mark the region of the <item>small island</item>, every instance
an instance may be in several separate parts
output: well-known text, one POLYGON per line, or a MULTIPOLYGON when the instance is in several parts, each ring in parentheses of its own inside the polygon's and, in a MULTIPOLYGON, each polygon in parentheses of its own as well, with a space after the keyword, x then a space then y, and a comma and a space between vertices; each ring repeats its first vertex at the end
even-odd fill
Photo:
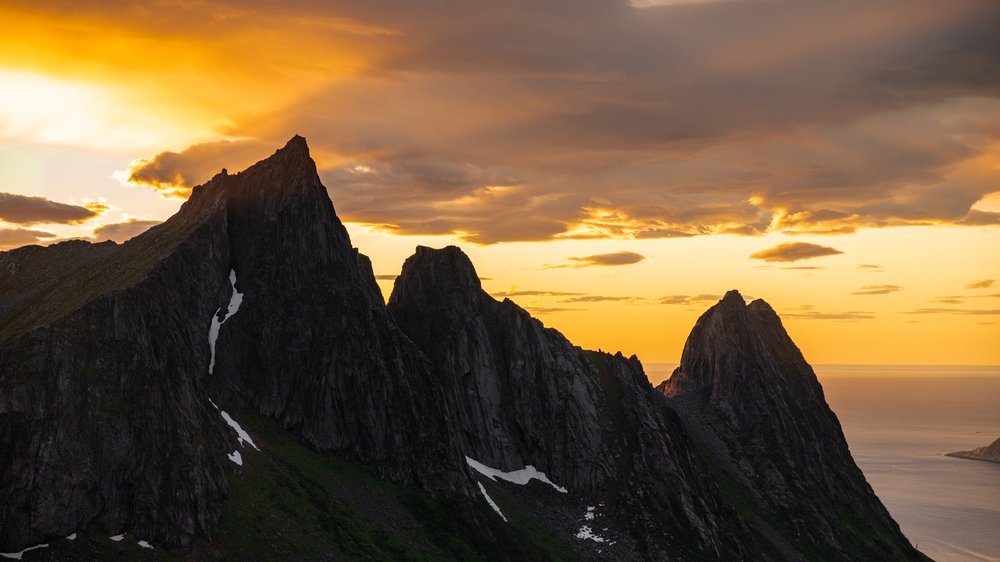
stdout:
POLYGON ((995 462, 1000 463, 1000 438, 987 446, 974 449, 970 451, 962 451, 947 453, 946 456, 976 460, 995 462))

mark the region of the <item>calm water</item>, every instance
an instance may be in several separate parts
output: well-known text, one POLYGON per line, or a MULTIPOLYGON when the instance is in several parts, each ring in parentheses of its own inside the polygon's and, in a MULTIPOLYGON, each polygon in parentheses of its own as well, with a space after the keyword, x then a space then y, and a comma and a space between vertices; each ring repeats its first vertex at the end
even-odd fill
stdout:
MULTIPOLYGON (((1000 464, 943 457, 946 452, 971 449, 989 444, 1000 435, 1000 367, 819 366, 815 368, 826 393, 827 400, 840 419, 853 456, 874 489, 908 537, 922 552, 941 562, 1000 562, 1000 464)), ((658 381, 668 377, 673 365, 649 365, 650 380, 658 381)))
POLYGON ((816 370, 824 387, 828 402, 839 417, 854 457, 874 489, 908 537, 923 552, 940 562, 957 561, 1000 561, 1000 464, 945 457, 943 453, 987 445, 1000 436, 1000 368, 818 366, 816 370))

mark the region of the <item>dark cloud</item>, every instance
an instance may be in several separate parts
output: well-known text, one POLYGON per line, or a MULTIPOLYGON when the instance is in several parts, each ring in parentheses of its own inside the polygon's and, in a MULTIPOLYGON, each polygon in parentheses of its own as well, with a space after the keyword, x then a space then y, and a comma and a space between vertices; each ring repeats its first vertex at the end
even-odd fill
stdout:
POLYGON ((833 248, 815 244, 802 242, 795 242, 793 243, 783 243, 771 248, 754 253, 749 257, 756 259, 772 262, 791 262, 839 254, 844 253, 833 248))
POLYGON ((42 242, 48 242, 55 238, 55 234, 37 230, 20 228, 0 228, 0 249, 9 249, 31 244, 36 244, 42 242))
POLYGON ((633 252, 624 251, 618 252, 578 257, 570 257, 568 258, 572 263, 565 265, 552 267, 579 267, 602 266, 619 266, 635 264, 644 260, 645 256, 633 252))
POLYGON ((136 219, 130 219, 124 222, 108 224, 95 229, 93 239, 96 241, 112 240, 120 243, 125 241, 144 232, 150 228, 160 223, 160 221, 156 221, 136 219))
POLYGON ((782 269, 789 270, 821 270, 826 268, 819 266, 788 266, 786 267, 782 267, 782 269))
POLYGON ((52 201, 43 197, 27 196, 8 193, 0 193, 0 220, 9 223, 27 225, 47 223, 72 224, 80 223, 92 218, 107 210, 107 206, 100 203, 91 203, 81 206, 52 201))
POLYGON ((853 295, 882 295, 897 292, 903 290, 903 287, 896 285, 885 284, 887 285, 875 285, 865 286, 858 290, 851 293, 853 295))
POLYGON ((987 279, 967 284, 965 287, 967 289, 977 289, 990 288, 994 286, 995 280, 991 279, 987 279))
POLYGON ((393 281, 399 276, 396 274, 378 274, 375 276, 377 281, 378 280, 393 281))
POLYGON ((861 264, 857 266, 857 269, 875 272, 884 272, 884 268, 882 266, 874 264, 861 264))

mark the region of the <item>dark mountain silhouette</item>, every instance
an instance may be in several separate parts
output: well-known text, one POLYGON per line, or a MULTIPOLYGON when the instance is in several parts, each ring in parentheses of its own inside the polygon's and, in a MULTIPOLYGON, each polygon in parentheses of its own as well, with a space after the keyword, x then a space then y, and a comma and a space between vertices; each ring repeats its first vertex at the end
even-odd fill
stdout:
POLYGON ((0 552, 24 552, 24 558, 71 560, 184 556, 195 559, 780 559, 797 557, 919 559, 858 472, 811 371, 761 300, 746 308, 738 296, 728 296, 700 321, 665 396, 651 387, 637 358, 582 350, 508 300, 499 303, 483 291, 470 259, 457 248, 420 249, 405 262, 388 304, 384 303, 368 259, 353 248, 300 136, 272 156, 237 174, 221 173, 197 188, 175 216, 124 244, 72 242, 0 252, 0 552))
POLYGON ((838 420, 825 401, 823 390, 813 371, 786 332, 776 312, 762 299, 747 304, 737 291, 731 291, 699 318, 686 343, 680 364, 671 377, 658 387, 685 417, 686 425, 718 468, 744 498, 744 514, 768 535, 779 534, 789 538, 789 551, 796 550, 796 556, 829 560, 890 559, 914 555, 912 549, 853 461, 838 420))

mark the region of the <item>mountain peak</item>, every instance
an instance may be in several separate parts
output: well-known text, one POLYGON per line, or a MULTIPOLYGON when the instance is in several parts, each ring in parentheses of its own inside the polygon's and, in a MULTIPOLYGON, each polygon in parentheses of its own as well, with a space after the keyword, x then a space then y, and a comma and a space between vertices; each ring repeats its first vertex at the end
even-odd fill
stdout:
POLYGON ((439 249, 422 246, 417 246, 413 255, 405 261, 399 279, 418 277, 442 290, 469 290, 477 292, 481 290, 481 283, 474 266, 468 256, 458 246, 449 246, 439 249))
POLYGON ((285 145, 284 147, 278 150, 278 152, 301 152, 309 156, 309 148, 306 140, 302 135, 295 134, 285 145))
POLYGON ((738 302, 746 305, 745 300, 741 294, 737 289, 728 290, 721 301, 738 302))
POLYGON ((879 549, 897 549, 899 559, 911 556, 907 543, 853 461, 837 419, 825 401, 823 390, 813 371, 783 327, 777 313, 764 301, 757 298, 748 305, 737 291, 731 291, 699 318, 685 345, 681 360, 670 379, 659 387, 677 409, 706 435, 715 434, 706 441, 724 447, 717 460, 770 517, 791 513, 807 514, 782 522, 793 529, 799 543, 829 549, 823 559, 853 558, 842 554, 863 546, 872 536, 887 537, 879 549), (830 507, 822 512, 806 508, 803 497, 830 507), (731 459, 740 459, 740 465, 728 465, 731 459))

